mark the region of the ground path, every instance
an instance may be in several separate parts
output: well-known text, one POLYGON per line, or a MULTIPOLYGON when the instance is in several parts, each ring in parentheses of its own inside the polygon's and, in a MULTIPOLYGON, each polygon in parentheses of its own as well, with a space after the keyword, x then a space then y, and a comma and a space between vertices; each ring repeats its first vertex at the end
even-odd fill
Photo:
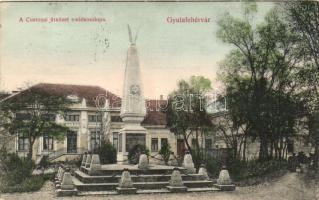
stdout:
POLYGON ((74 199, 79 200, 96 200, 100 199, 107 200, 180 200, 178 199, 185 200, 319 200, 319 188, 317 188, 312 184, 305 184, 302 180, 302 175, 295 173, 289 173, 274 182, 268 182, 254 186, 236 188, 236 191, 230 192, 212 192, 194 193, 172 194, 163 194, 141 195, 132 195, 96 196, 58 198, 56 198, 53 187, 53 183, 49 182, 43 187, 41 191, 32 193, 12 194, 0 194, 0 200, 35 200, 64 199, 70 200, 74 199))

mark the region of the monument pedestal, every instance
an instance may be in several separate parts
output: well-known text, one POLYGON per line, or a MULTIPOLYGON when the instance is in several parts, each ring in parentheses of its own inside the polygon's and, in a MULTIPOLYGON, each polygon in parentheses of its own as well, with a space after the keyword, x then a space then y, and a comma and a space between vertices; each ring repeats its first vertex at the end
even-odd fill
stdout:
POLYGON ((122 145, 121 149, 122 151, 118 153, 117 160, 119 162, 129 163, 128 162, 128 153, 134 146, 138 144, 146 146, 146 143, 147 133, 146 129, 139 124, 125 124, 125 125, 119 132, 122 138, 122 145))

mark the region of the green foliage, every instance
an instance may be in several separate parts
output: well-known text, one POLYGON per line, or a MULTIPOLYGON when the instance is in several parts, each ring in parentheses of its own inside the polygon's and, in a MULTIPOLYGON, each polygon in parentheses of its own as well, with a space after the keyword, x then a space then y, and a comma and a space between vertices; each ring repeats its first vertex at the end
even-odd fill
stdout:
POLYGON ((130 164, 138 164, 140 155, 144 152, 148 157, 149 155, 149 149, 144 145, 138 144, 136 145, 129 151, 128 156, 128 160, 130 164))
POLYGON ((5 118, 6 123, 0 125, 0 128, 7 130, 11 134, 24 134, 29 140, 30 145, 28 158, 31 159, 32 155, 33 145, 36 139, 44 135, 51 136, 59 140, 63 139, 65 134, 68 129, 65 125, 58 124, 54 121, 57 114, 61 114, 68 110, 68 106, 72 103, 66 96, 52 94, 47 92, 42 88, 41 84, 31 87, 21 92, 15 96, 1 103, 2 114, 5 118))
POLYGON ((0 187, 0 191, 6 193, 12 193, 19 192, 17 193, 28 192, 32 192, 37 191, 41 189, 46 180, 48 180, 48 176, 42 175, 38 175, 36 176, 32 176, 25 179, 20 183, 12 186, 2 186, 0 187))
POLYGON ((319 61, 319 3, 316 1, 292 1, 280 4, 290 29, 298 35, 298 41, 297 45, 298 49, 295 54, 295 57, 299 56, 302 60, 300 63, 300 67, 298 71, 295 80, 297 88, 297 92, 304 107, 303 113, 309 120, 309 139, 315 149, 314 156, 314 166, 312 167, 319 169, 319 129, 313 129, 316 116, 319 112, 319 61))
POLYGON ((219 175, 219 173, 222 167, 222 161, 221 163, 220 159, 217 159, 210 157, 206 159, 206 165, 207 171, 211 177, 217 178, 219 175))
POLYGON ((1 161, 1 169, 3 172, 2 176, 2 180, 4 184, 9 186, 13 186, 22 182, 27 178, 31 176, 32 170, 34 169, 35 165, 33 161, 29 159, 24 158, 20 158, 17 154, 2 154, 0 159, 1 161))
POLYGON ((204 160, 204 151, 203 151, 199 149, 193 149, 191 153, 195 168, 198 169, 199 169, 200 165, 203 164, 204 160))
POLYGON ((298 37, 280 17, 276 9, 269 12, 266 16, 264 22, 255 26, 247 18, 243 19, 234 18, 228 14, 218 22, 220 28, 217 33, 217 36, 226 43, 231 44, 234 48, 227 57, 221 64, 222 71, 220 73, 220 77, 226 87, 226 92, 227 106, 235 129, 241 126, 246 127, 246 131, 248 135, 254 138, 258 138, 260 142, 260 159, 268 159, 273 156, 273 151, 269 151, 271 146, 279 152, 276 156, 282 157, 284 150, 283 145, 278 145, 285 141, 294 134, 297 117, 300 107, 298 100, 294 93, 295 89, 294 82, 295 73, 298 68, 297 64, 300 60, 299 57, 294 57, 298 37))
POLYGON ((102 141, 100 148, 97 150, 97 154, 99 154, 101 163, 104 164, 111 164, 116 163, 117 159, 117 149, 108 141, 102 141))
MULTIPOLYGON (((187 148, 192 154, 192 148, 188 142, 188 138, 192 135, 198 139, 200 135, 205 134, 210 134, 213 128, 213 124, 211 120, 209 115, 206 110, 207 104, 207 99, 205 95, 211 90, 211 84, 210 80, 202 76, 192 76, 188 81, 182 80, 178 82, 178 87, 175 91, 171 92, 169 96, 167 109, 166 113, 167 121, 167 125, 174 134, 183 138, 186 143, 187 148)), ((199 141, 197 141, 197 149, 199 149, 199 141)))
POLYGON ((47 168, 50 164, 50 162, 48 158, 50 157, 46 156, 43 156, 38 165, 39 165, 39 167, 47 168))
POLYGON ((32 161, 26 158, 20 158, 17 154, 13 154, 7 153, 5 149, 1 149, 0 152, 0 192, 8 193, 17 192, 30 192, 40 190, 46 180, 53 180, 55 175, 56 174, 46 174, 34 176, 31 175, 35 165, 32 161))
POLYGON ((236 158, 231 158, 226 160, 228 161, 220 160, 221 159, 208 158, 206 164, 208 172, 209 172, 212 177, 218 178, 219 174, 220 171, 223 165, 225 165, 229 171, 231 178, 235 181, 240 181, 246 179, 254 178, 257 177, 266 176, 281 170, 286 170, 287 168, 287 162, 284 160, 274 160, 276 159, 266 161, 254 160, 250 160, 246 162, 238 159, 236 158))
POLYGON ((171 148, 169 144, 168 143, 164 143, 161 148, 159 152, 159 153, 162 157, 166 164, 168 162, 171 152, 171 148))

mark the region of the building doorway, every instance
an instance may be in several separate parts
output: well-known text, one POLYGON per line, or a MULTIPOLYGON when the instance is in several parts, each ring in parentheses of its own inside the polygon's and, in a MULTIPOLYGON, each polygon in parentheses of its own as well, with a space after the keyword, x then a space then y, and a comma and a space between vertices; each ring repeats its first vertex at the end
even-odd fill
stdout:
POLYGON ((77 133, 75 131, 71 131, 67 133, 67 153, 77 153, 77 133))

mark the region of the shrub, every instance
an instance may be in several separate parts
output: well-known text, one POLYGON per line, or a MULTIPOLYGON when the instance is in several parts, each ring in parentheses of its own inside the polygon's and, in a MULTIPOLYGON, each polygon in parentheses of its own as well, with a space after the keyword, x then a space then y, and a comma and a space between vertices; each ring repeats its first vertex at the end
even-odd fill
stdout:
POLYGON ((206 161, 206 165, 207 171, 211 177, 216 177, 214 178, 218 177, 219 173, 220 170, 222 166, 221 162, 217 159, 212 158, 208 158, 206 161))
POLYGON ((162 157, 166 164, 168 162, 171 152, 171 148, 169 144, 168 143, 164 143, 159 152, 159 153, 162 157))
POLYGON ((39 167, 47 168, 50 164, 49 159, 49 157, 47 156, 43 156, 40 161, 38 165, 39 165, 39 167))
POLYGON ((36 176, 32 176, 27 178, 19 184, 18 184, 11 186, 4 186, 0 187, 0 191, 5 193, 24 192, 30 192, 37 191, 41 189, 46 180, 46 178, 42 175, 38 175, 36 176))
MULTIPOLYGON (((35 165, 33 161, 27 158, 20 157, 16 154, 8 154, 3 148, 0 152, 0 162, 1 160, 0 171, 1 171, 0 178, 2 184, 0 184, 0 192, 12 193, 13 192, 29 192, 36 191, 42 188, 43 185, 46 180, 53 180, 55 175, 56 174, 48 174, 33 176, 31 175, 35 165)), ((43 166, 45 163, 43 160, 43 166)))
POLYGON ((3 172, 4 172, 2 180, 6 183, 4 184, 11 186, 18 184, 22 182, 27 178, 31 176, 32 170, 34 169, 35 165, 33 161, 26 158, 21 158, 16 154, 7 154, 3 160, 2 158, 2 164, 1 164, 3 172))
POLYGON ((219 159, 209 158, 206 163, 208 172, 212 175, 210 176, 217 178, 221 169, 222 166, 225 165, 229 171, 231 178, 235 181, 239 181, 245 179, 263 176, 270 174, 274 172, 282 170, 287 168, 287 164, 285 160, 274 160, 276 159, 266 161, 254 160, 250 160, 246 162, 241 160, 229 157, 226 161, 219 159))
POLYGON ((144 151, 145 153, 145 154, 149 156, 149 151, 146 147, 145 145, 138 144, 136 145, 129 151, 128 156, 128 160, 130 164, 137 164, 139 161, 139 157, 144 151))
POLYGON ((100 157, 101 164, 111 164, 116 163, 117 159, 117 149, 108 141, 103 141, 99 149, 98 148, 97 153, 100 157))
POLYGON ((203 164, 204 164, 204 156, 203 151, 193 149, 191 153, 192 154, 192 158, 196 169, 199 169, 200 165, 203 164))

